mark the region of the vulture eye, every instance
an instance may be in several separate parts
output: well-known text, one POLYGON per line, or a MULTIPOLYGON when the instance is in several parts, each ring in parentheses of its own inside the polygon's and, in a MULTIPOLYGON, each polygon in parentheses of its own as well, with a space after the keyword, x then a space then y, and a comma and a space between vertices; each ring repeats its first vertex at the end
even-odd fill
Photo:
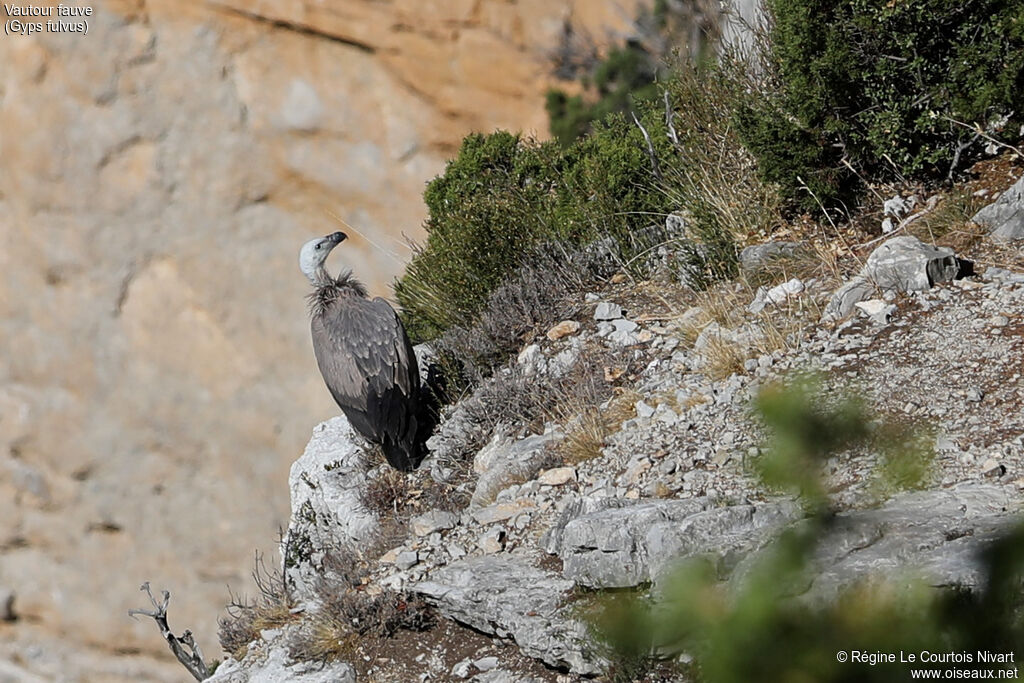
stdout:
POLYGON ((315 247, 317 250, 321 249, 322 245, 318 243, 315 247))

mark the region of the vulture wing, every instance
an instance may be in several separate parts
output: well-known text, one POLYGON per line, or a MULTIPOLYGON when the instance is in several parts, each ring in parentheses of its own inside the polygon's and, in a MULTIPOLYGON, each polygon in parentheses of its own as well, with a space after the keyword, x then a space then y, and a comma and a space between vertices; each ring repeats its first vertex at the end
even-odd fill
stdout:
POLYGON ((366 438, 381 445, 390 464, 405 471, 415 466, 415 442, 420 381, 415 354, 397 314, 385 300, 378 298, 371 301, 360 297, 339 297, 321 314, 312 316, 311 327, 314 349, 320 371, 332 395, 356 430, 366 438))

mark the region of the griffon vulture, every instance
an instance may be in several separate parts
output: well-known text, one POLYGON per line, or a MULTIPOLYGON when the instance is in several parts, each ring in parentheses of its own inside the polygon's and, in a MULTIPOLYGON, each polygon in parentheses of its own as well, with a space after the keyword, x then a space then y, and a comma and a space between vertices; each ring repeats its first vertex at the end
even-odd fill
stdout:
POLYGON ((395 311, 383 298, 368 299, 364 285, 354 278, 350 271, 342 271, 336 279, 328 274, 324 265, 329 252, 347 237, 343 232, 335 233, 309 241, 301 248, 299 260, 300 268, 313 284, 314 290, 309 296, 312 340, 319 369, 329 390, 355 430, 368 440, 381 446, 387 461, 398 470, 407 471, 414 469, 425 455, 422 433, 425 421, 420 404, 420 378, 413 348, 395 311))

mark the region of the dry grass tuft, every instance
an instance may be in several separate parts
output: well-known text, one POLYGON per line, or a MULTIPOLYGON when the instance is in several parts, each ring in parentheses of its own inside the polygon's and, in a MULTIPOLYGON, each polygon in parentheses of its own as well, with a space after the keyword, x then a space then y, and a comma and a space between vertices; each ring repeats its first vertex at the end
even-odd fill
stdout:
POLYGON ((745 286, 755 291, 760 286, 772 287, 777 284, 796 278, 806 282, 814 278, 837 285, 844 279, 840 265, 840 254, 845 252, 845 247, 834 241, 826 242, 812 241, 806 243, 804 248, 797 250, 793 254, 772 259, 753 272, 746 272, 742 281, 745 286))
MULTIPOLYGON (((797 348, 809 329, 820 320, 825 301, 821 289, 775 304, 768 304, 760 313, 752 314, 746 309, 756 296, 756 291, 745 279, 735 282, 721 284, 697 294, 695 310, 683 315, 678 327, 680 336, 690 348, 710 323, 716 323, 724 330, 733 330, 743 325, 752 330, 749 346, 734 342, 728 334, 711 338, 703 352, 706 363, 705 373, 714 380, 744 371, 743 364, 747 358, 780 350, 797 348)), ((827 280, 830 284, 839 280, 832 272, 838 272, 834 252, 826 250, 823 254, 808 258, 802 263, 807 269, 798 274, 794 271, 779 271, 772 280, 784 281, 782 276, 799 277, 806 282, 811 276, 827 280)))
POLYGON ((289 643, 289 655, 294 661, 309 662, 353 661, 360 651, 376 651, 384 640, 390 638, 399 630, 423 631, 435 626, 436 618, 433 609, 418 596, 410 593, 388 591, 372 596, 358 589, 327 584, 320 588, 321 609, 305 618, 301 627, 292 634, 289 643))
POLYGON ((745 308, 753 296, 748 289, 740 287, 733 283, 726 283, 704 291, 697 296, 696 304, 703 312, 704 323, 697 332, 711 322, 716 322, 722 327, 731 329, 743 323, 745 319, 745 308))
POLYGON ((824 301, 806 296, 794 301, 767 308, 758 314, 756 319, 762 334, 760 341, 755 347, 757 354, 770 354, 775 351, 796 349, 810 327, 820 319, 824 309, 824 301))
POLYGON ((289 644, 289 655, 294 661, 326 663, 337 661, 353 661, 356 655, 359 635, 340 619, 329 613, 321 611, 304 620, 301 628, 290 637, 289 644))
POLYGON ((567 424, 566 438, 552 448, 552 453, 566 464, 576 464, 600 456, 607 437, 619 429, 624 421, 635 416, 635 403, 641 396, 632 390, 618 388, 603 410, 593 403, 594 397, 575 397, 562 403, 559 407, 562 422, 567 424))
POLYGON ((698 315, 694 316, 679 325, 677 328, 679 338, 686 348, 692 348, 703 329, 711 322, 710 318, 702 312, 698 315))
POLYGON ((260 595, 251 601, 241 596, 231 594, 229 603, 226 609, 227 614, 218 620, 218 638, 223 651, 239 660, 246 655, 248 644, 259 638, 260 631, 267 629, 280 627, 297 619, 292 612, 294 604, 289 594, 282 569, 268 570, 262 555, 257 553, 255 559, 255 565, 252 575, 260 595))
POLYGON ((691 208, 696 205, 713 212, 739 238, 768 233, 781 222, 781 201, 775 188, 761 180, 758 175, 756 162, 744 146, 734 125, 733 113, 745 87, 751 84, 752 73, 739 54, 724 55, 719 69, 703 72, 692 69, 682 69, 669 87, 672 101, 678 105, 675 115, 675 126, 679 134, 679 151, 688 162, 679 166, 679 176, 673 179, 673 191, 678 194, 678 205, 691 208))
POLYGON ((907 232, 927 243, 946 244, 946 238, 969 231, 969 225, 974 214, 987 203, 985 199, 974 197, 968 187, 957 187, 951 193, 940 199, 935 208, 907 226, 907 232))
POLYGON ((405 509, 406 505, 410 498, 411 489, 409 476, 404 473, 389 467, 376 469, 375 476, 368 481, 366 486, 360 493, 360 502, 368 510, 375 513, 383 518, 395 516, 405 509))
POLYGON ((565 439, 556 446, 552 448, 552 452, 566 464, 576 464, 600 456, 605 440, 609 433, 607 423, 597 407, 583 407, 574 420, 570 422, 565 439))
POLYGON ((719 337, 715 337, 710 339, 704 351, 705 365, 704 372, 709 378, 717 380, 726 378, 733 374, 744 373, 744 368, 743 364, 747 357, 744 349, 737 344, 719 337))

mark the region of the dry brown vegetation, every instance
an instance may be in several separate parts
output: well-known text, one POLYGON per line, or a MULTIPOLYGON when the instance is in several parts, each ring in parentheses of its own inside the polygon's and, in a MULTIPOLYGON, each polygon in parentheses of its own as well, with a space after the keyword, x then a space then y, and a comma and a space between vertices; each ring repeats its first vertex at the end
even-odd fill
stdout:
POLYGON ((227 615, 219 619, 218 639, 222 649, 237 659, 241 659, 246 653, 248 644, 259 638, 260 630, 277 628, 293 621, 297 618, 292 611, 294 604, 288 592, 283 570, 267 568, 263 556, 257 553, 252 575, 259 594, 252 600, 232 594, 226 610, 227 615))
POLYGON ((744 369, 744 361, 748 358, 745 350, 739 345, 715 335, 709 341, 704 351, 705 363, 704 372, 709 377, 716 380, 723 379, 733 374, 742 373, 744 369))
POLYGON ((561 418, 560 422, 566 425, 566 438, 551 448, 551 452, 564 464, 576 464, 600 456, 607 437, 619 429, 623 422, 635 416, 635 403, 641 396, 634 391, 619 387, 614 390, 614 396, 600 406, 589 402, 584 398, 572 397, 558 405, 558 414, 561 418))
POLYGON ((453 326, 434 344, 449 377, 462 377, 462 383, 478 383, 505 363, 505 359, 536 333, 538 329, 546 328, 574 314, 579 306, 576 295, 588 288, 599 284, 616 272, 617 262, 612 252, 599 244, 581 249, 558 243, 546 243, 533 248, 516 271, 490 295, 485 306, 473 324, 464 326, 453 326))
POLYGON ((368 480, 366 487, 360 491, 360 502, 368 510, 383 518, 393 517, 399 514, 400 509, 404 510, 410 499, 412 490, 409 476, 405 473, 389 467, 379 467, 374 470, 368 480))
POLYGON ((385 591, 372 596, 359 587, 339 585, 324 582, 318 591, 322 607, 304 618, 300 626, 289 638, 289 655, 296 661, 328 662, 333 661, 355 661, 357 649, 363 652, 379 650, 399 629, 422 631, 433 627, 437 620, 432 609, 416 594, 385 591))

